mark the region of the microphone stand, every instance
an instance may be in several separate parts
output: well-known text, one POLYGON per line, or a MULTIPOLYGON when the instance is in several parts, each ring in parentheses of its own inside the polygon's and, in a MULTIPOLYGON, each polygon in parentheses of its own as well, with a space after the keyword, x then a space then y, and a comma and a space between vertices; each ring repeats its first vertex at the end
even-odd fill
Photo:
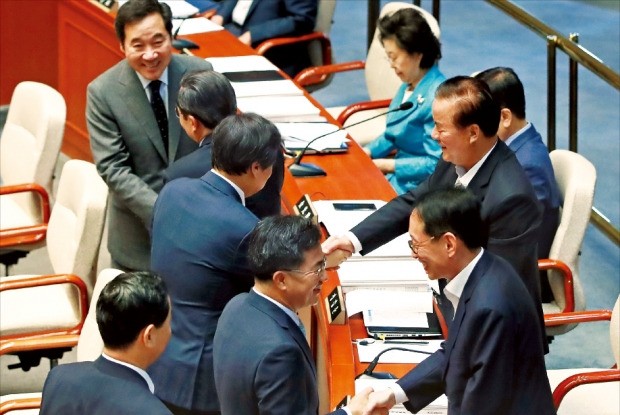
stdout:
POLYGON ((363 120, 349 125, 346 127, 341 127, 336 130, 323 134, 309 141, 305 147, 301 150, 295 158, 292 164, 288 167, 291 173, 295 177, 302 177, 325 176, 326 172, 317 165, 309 163, 301 163, 301 160, 312 143, 313 143, 319 139, 343 130, 346 128, 352 127, 396 111, 407 110, 413 107, 413 103, 409 101, 406 101, 396 108, 363 120))
POLYGON ((355 378, 357 379, 364 375, 370 377, 377 379, 395 379, 395 376, 393 374, 386 372, 373 372, 375 368, 379 362, 381 356, 385 353, 392 350, 397 350, 418 353, 430 355, 434 353, 426 351, 412 349, 401 347, 390 347, 380 351, 364 371, 359 375, 355 378))
POLYGON ((199 49, 199 45, 192 41, 187 39, 178 39, 177 37, 179 32, 182 25, 187 19, 192 18, 198 15, 199 13, 183 17, 177 28, 174 32, 172 36, 172 45, 176 50, 182 51, 185 49, 199 49))

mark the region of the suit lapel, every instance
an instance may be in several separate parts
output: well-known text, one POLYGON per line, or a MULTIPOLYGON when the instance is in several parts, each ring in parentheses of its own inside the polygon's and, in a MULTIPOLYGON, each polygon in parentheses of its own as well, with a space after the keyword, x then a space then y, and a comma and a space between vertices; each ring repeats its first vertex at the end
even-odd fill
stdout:
POLYGON ((497 143, 483 164, 470 182, 468 188, 472 190, 475 195, 484 195, 483 188, 487 187, 491 177, 496 167, 505 157, 506 152, 512 152, 505 144, 504 142, 498 139, 497 143))
POLYGON ((312 356, 312 354, 308 344, 300 329, 295 322, 274 304, 263 298, 252 290, 251 290, 248 296, 248 300, 254 307, 268 315, 285 330, 288 332, 302 350, 303 351, 308 363, 312 369, 314 375, 316 378, 316 371, 312 356))
POLYGON ((169 114, 168 118, 169 138, 169 156, 170 160, 175 160, 182 132, 182 129, 179 122, 174 114, 174 110, 176 106, 180 81, 186 70, 177 59, 173 56, 168 67, 168 110, 169 114))
POLYGON ((166 154, 163 142, 158 128, 157 123, 144 89, 135 71, 125 62, 119 77, 119 82, 122 86, 120 90, 129 110, 135 119, 141 126, 147 138, 153 145, 162 159, 167 162, 168 158, 166 154))
POLYGON ((468 303, 476 287, 485 271, 489 267, 490 258, 489 254, 485 251, 473 270, 462 292, 454 318, 449 330, 448 340, 445 347, 446 359, 445 358, 446 363, 443 374, 444 379, 450 363, 450 356, 459 333, 462 324, 467 312, 468 303))

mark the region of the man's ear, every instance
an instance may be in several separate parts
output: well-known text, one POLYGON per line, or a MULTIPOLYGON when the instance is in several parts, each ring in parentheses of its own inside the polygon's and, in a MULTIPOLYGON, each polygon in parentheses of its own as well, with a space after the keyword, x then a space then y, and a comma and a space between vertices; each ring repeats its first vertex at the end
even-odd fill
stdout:
POLYGON ((119 41, 119 47, 122 52, 125 53, 125 49, 123 43, 120 43, 119 41))
POLYGON ((155 341, 156 341, 154 332, 155 326, 154 324, 150 324, 144 328, 140 331, 139 338, 142 343, 145 347, 151 348, 155 345, 155 341))
POLYGON ((181 116, 186 116, 190 124, 192 132, 196 132, 200 126, 201 123, 200 122, 196 117, 190 114, 186 115, 181 114, 181 116))
POLYGON ((500 114, 500 125, 504 128, 509 128, 512 122, 513 115, 512 114, 511 110, 507 108, 502 108, 500 114))
POLYGON ((444 242, 448 256, 453 257, 456 253, 457 239, 455 235, 451 232, 446 232, 444 235, 444 242))
POLYGON ((279 290, 285 291, 286 289, 286 285, 285 278, 286 280, 286 275, 284 271, 277 271, 273 274, 272 279, 274 287, 278 289, 279 290))
POLYGON ((480 137, 481 131, 480 127, 476 124, 473 124, 466 128, 468 128, 469 138, 469 142, 470 144, 474 144, 480 137))

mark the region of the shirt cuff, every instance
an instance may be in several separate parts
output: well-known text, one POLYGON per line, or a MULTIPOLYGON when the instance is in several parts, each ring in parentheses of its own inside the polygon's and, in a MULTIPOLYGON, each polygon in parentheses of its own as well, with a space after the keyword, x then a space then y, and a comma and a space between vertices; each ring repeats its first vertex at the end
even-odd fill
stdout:
POLYGON ((345 235, 351 242, 353 244, 354 248, 354 253, 359 253, 362 249, 362 245, 358 238, 351 231, 347 231, 345 235))
POLYGON ((409 400, 408 399, 408 398, 400 385, 396 383, 393 384, 387 387, 391 389, 394 394, 396 404, 401 404, 409 400))
POLYGON ((346 412, 347 415, 352 415, 352 413, 350 409, 346 406, 342 406, 344 407, 339 408, 346 412))

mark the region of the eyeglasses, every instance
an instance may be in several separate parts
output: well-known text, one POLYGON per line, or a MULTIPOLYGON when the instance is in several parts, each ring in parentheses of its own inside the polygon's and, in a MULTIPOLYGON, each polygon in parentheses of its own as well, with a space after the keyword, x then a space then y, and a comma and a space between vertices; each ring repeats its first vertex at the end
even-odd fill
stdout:
POLYGON ((424 244, 425 244, 435 239, 435 236, 423 241, 415 243, 411 240, 408 241, 408 245, 414 254, 417 255, 420 247, 424 244))
POLYGON ((183 113, 183 111, 177 106, 175 106, 175 114, 177 118, 180 118, 183 113))
POLYGON ((324 257, 321 264, 318 269, 309 271, 307 271, 295 269, 284 270, 284 271, 300 273, 304 276, 314 274, 314 276, 318 278, 319 277, 325 272, 327 259, 324 257))

